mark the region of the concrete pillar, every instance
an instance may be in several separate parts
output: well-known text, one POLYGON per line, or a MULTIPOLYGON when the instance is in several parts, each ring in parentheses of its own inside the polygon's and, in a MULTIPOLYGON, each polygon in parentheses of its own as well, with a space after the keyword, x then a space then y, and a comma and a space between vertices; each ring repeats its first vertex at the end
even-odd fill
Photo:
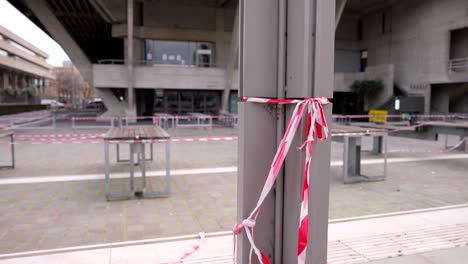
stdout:
POLYGON ((130 115, 136 115, 135 108, 135 91, 133 86, 134 84, 134 51, 133 46, 134 15, 134 0, 127 0, 127 52, 126 61, 128 73, 127 96, 127 101, 128 105, 127 114, 130 115))
POLYGON ((336 8, 335 25, 335 31, 338 26, 345 7, 347 2, 347 0, 336 0, 336 8))
POLYGON ((13 83, 12 87, 16 89, 18 88, 18 76, 15 71, 13 74, 13 83))
POLYGON ((239 8, 237 8, 236 13, 230 45, 230 49, 228 55, 224 60, 226 64, 226 73, 225 88, 222 95, 222 108, 221 112, 225 113, 229 112, 229 103, 230 93, 234 85, 235 80, 237 76, 236 75, 236 69, 238 69, 239 53, 239 8))
POLYGON ((9 74, 6 72, 4 72, 2 73, 3 77, 3 84, 2 82, 3 86, 1 87, 6 88, 10 86, 9 79, 9 74))
POLYGON ((215 63, 217 67, 225 67, 226 62, 225 55, 225 44, 224 35, 225 27, 224 29, 225 19, 224 8, 217 8, 216 11, 216 44, 215 42, 216 50, 215 54, 216 58, 215 63))

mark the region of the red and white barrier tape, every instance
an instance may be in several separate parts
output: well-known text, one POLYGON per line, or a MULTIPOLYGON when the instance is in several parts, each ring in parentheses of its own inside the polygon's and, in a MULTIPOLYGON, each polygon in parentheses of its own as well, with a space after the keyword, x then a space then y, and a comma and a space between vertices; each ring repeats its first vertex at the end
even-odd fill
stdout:
POLYGON ((301 264, 305 263, 308 236, 308 213, 309 179, 310 176, 309 169, 312 156, 312 146, 316 139, 322 140, 326 140, 330 135, 323 111, 323 105, 330 103, 327 98, 321 97, 319 98, 310 98, 302 100, 289 100, 275 99, 253 98, 243 98, 241 102, 247 102, 273 104, 297 104, 293 113, 272 163, 265 183, 256 206, 247 218, 235 225, 233 230, 234 238, 234 259, 236 255, 237 234, 238 236, 243 229, 251 246, 249 261, 251 264, 253 252, 257 257, 259 262, 263 264, 269 264, 271 263, 267 256, 257 248, 254 239, 254 229, 262 204, 272 188, 285 159, 302 118, 305 111, 307 108, 307 122, 306 131, 307 137, 306 141, 302 144, 301 148, 305 147, 306 155, 304 173, 304 182, 302 192, 301 206, 299 228, 298 253, 298 263, 301 264))
POLYGON ((414 149, 408 149, 390 150, 386 152, 390 153, 434 153, 441 154, 448 153, 457 149, 465 142, 468 141, 468 137, 465 137, 455 145, 443 150, 434 150, 420 149, 422 150, 414 149))
MULTIPOLYGON (((72 139, 68 138, 34 138, 29 140, 11 142, 1 141, 0 144, 28 145, 66 144, 102 144, 106 142, 103 139, 90 140, 92 138, 76 138, 72 139)), ((140 143, 150 143, 173 142, 197 142, 220 141, 235 141, 239 139, 236 137, 210 137, 208 138, 184 138, 162 139, 156 139, 148 140, 144 139, 138 140, 139 139, 131 140, 107 140, 106 143, 113 144, 117 144, 140 143)))
POLYGON ((205 238, 205 234, 204 232, 200 232, 199 235, 200 238, 197 244, 193 246, 190 250, 183 254, 180 258, 173 262, 171 262, 171 264, 175 264, 182 263, 184 259, 185 259, 200 249, 204 242, 205 238))
POLYGON ((99 133, 95 134, 89 133, 82 133, 78 134, 15 134, 15 138, 63 138, 95 138, 102 137, 106 134, 99 133))

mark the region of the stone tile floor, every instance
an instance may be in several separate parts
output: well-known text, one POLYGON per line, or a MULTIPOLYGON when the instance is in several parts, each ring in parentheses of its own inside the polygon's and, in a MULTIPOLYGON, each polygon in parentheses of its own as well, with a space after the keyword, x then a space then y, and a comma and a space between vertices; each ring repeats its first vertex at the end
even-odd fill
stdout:
MULTIPOLYGON (((236 173, 183 175, 173 176, 171 180, 173 191, 170 198, 156 199, 142 199, 108 202, 104 199, 103 180, 69 181, 27 184, 0 184, 0 254, 25 251, 172 236, 204 232, 225 231, 232 228, 236 213, 236 173)), ((468 185, 467 171, 468 167, 468 157, 455 159, 394 163, 389 164, 389 175, 387 181, 344 185, 341 180, 341 166, 332 166, 330 181, 330 219, 423 208, 468 203, 468 193, 463 187, 468 185)), ((98 174, 103 172, 103 145, 18 145, 17 150, 17 170, 0 170, 0 179, 29 177, 98 174)), ((237 141, 221 142, 172 143, 171 169, 205 168, 237 166, 237 141)), ((433 142, 396 138, 390 138, 389 147, 395 149, 403 148, 442 149, 445 140, 433 142)), ((207 130, 186 129, 171 132, 175 137, 218 136, 231 136, 236 134, 236 129, 219 129, 207 130)), ((413 157, 427 158, 435 155, 420 153, 391 153, 390 158, 413 157)), ((332 161, 341 161, 342 144, 332 143, 332 161)), ((112 185, 113 190, 123 190, 128 182, 124 179, 115 179, 112 185)), ((370 174, 382 172, 381 163, 362 167, 370 174)), ((163 170, 163 160, 148 164, 148 170, 163 170)), ((150 177, 151 188, 160 188, 163 179, 158 177, 150 177)), ((112 167, 112 172, 122 172, 128 170, 123 163, 112 167)), ((53 133, 71 133, 70 127, 60 126, 53 133)), ((87 133, 104 132, 103 130, 79 130, 74 133, 87 133)), ((370 150, 370 139, 364 138, 363 147, 370 150)), ((156 158, 163 155, 163 149, 155 147, 156 158)), ((0 150, 0 162, 6 161, 5 151, 0 150)), ((364 159, 381 158, 364 153, 364 159)), ((44 131, 27 131, 22 133, 49 133, 44 131)), ((450 138, 451 143, 456 142, 457 138, 450 138)))

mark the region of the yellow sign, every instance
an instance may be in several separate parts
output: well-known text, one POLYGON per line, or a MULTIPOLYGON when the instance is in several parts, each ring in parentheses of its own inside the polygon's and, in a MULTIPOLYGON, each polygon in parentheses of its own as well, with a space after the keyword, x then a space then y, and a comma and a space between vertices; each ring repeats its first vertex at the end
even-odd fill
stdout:
POLYGON ((387 110, 370 110, 369 113, 369 122, 378 123, 382 123, 382 124, 387 122, 387 118, 388 112, 387 110))

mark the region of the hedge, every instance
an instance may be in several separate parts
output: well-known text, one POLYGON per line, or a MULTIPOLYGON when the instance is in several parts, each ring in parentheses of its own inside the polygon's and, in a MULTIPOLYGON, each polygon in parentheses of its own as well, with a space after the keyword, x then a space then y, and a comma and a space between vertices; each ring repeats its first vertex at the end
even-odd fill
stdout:
POLYGON ((18 114, 16 113, 30 112, 35 111, 46 110, 48 106, 46 105, 39 105, 41 104, 33 105, 21 105, 17 104, 19 105, 0 105, 0 116, 3 115, 18 114))

